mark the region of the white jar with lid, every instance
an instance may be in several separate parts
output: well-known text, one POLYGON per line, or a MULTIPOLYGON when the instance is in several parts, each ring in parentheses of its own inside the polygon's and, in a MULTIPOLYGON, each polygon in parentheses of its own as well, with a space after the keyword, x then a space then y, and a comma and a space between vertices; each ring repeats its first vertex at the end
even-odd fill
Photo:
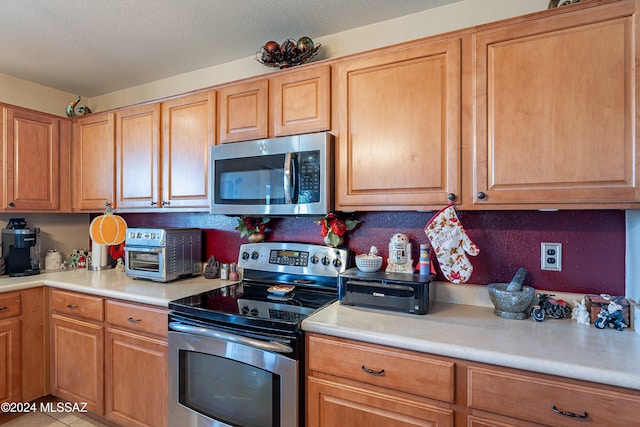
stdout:
POLYGON ((45 270, 58 270, 61 268, 62 260, 62 254, 58 250, 54 249, 50 249, 45 256, 45 270))

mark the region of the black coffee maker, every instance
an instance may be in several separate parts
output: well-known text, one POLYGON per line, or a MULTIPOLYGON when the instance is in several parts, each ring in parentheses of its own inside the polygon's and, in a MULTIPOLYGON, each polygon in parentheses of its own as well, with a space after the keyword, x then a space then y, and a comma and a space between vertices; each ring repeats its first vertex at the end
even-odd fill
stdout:
POLYGON ((5 274, 15 277, 33 275, 40 273, 40 255, 39 228, 27 228, 25 218, 11 218, 5 229, 2 229, 2 255, 5 265, 5 274))

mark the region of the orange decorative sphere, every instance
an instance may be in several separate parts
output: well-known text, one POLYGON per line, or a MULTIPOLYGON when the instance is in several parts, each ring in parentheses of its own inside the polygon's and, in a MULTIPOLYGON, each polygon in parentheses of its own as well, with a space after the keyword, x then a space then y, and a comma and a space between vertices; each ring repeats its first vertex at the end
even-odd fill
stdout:
POLYGON ((96 243, 102 245, 114 245, 122 243, 126 237, 127 224, 123 218, 117 215, 111 214, 106 214, 95 217, 90 225, 90 238, 96 243))

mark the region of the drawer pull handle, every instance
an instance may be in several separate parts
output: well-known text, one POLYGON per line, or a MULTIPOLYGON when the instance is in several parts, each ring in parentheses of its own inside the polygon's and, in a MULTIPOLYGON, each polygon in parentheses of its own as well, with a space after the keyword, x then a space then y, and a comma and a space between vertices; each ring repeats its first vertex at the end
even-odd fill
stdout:
POLYGON ((587 419, 589 414, 585 411, 583 411, 583 414, 578 414, 571 412, 564 411, 558 410, 556 406, 554 405, 553 404, 552 408, 555 413, 561 415, 569 417, 583 419, 587 419))
POLYGON ((135 319, 131 317, 127 318, 128 322, 133 323, 139 323, 143 320, 139 319, 135 319))
POLYGON ((80 308, 78 307, 80 306, 76 305, 69 304, 65 306, 69 309, 71 309, 69 310, 80 308))
POLYGON ((371 369, 367 368, 363 365, 362 364, 361 370, 365 372, 366 373, 377 376, 383 376, 385 371, 384 370, 384 369, 378 371, 371 369))
POLYGON ((0 311, 3 311, 8 310, 8 307, 6 306, 2 307, 0 307, 0 311))

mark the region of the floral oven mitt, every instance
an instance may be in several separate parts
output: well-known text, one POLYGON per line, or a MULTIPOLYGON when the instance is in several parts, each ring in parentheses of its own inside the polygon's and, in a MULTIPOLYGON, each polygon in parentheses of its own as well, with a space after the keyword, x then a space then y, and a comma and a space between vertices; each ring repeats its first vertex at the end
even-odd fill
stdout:
POLYGON ((448 280, 454 283, 462 283, 467 282, 473 272, 473 267, 468 259, 467 255, 476 256, 479 252, 479 248, 470 240, 462 226, 456 214, 454 207, 451 205, 437 212, 425 227, 424 230, 430 242, 442 272, 448 280))

